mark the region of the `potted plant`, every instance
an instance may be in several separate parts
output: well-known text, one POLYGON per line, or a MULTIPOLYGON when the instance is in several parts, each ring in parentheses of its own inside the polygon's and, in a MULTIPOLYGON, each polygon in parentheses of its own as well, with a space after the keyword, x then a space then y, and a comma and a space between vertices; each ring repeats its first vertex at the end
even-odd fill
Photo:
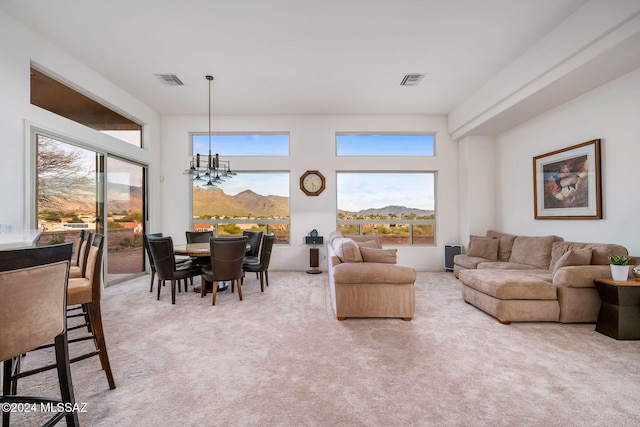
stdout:
POLYGON ((631 258, 630 256, 614 255, 610 255, 609 257, 612 279, 615 281, 619 281, 624 282, 628 280, 629 268, 628 264, 631 258))

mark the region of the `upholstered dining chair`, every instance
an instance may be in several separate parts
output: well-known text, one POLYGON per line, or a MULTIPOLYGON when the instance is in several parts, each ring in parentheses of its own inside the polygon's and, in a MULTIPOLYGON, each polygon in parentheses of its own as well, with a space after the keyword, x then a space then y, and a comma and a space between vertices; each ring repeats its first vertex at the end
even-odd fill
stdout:
POLYGON ((186 289, 186 279, 200 275, 201 271, 200 267, 196 264, 190 263, 183 263, 177 264, 175 258, 173 241, 171 237, 158 238, 148 239, 148 243, 154 263, 159 282, 157 292, 157 300, 160 299, 161 288, 160 284, 167 280, 171 281, 172 304, 175 304, 175 297, 176 281, 185 280, 185 291, 186 289))
POLYGON ((209 239, 213 236, 213 232, 209 230, 205 231, 185 231, 187 243, 209 243, 209 239))
POLYGON ((85 273, 89 246, 91 245, 92 239, 92 233, 89 231, 83 230, 80 238, 75 265, 70 265, 69 278, 76 278, 83 277, 85 273))
POLYGON ((88 252, 86 274, 81 278, 70 278, 67 295, 67 306, 81 305, 86 309, 88 322, 69 329, 78 329, 86 326, 88 332, 86 336, 70 339, 68 343, 73 343, 88 340, 94 340, 96 350, 70 359, 72 363, 94 356, 99 356, 102 368, 105 372, 110 390, 116 388, 108 356, 101 313, 101 300, 104 290, 103 273, 104 236, 100 234, 95 234, 88 252))
MULTIPOLYGON (((0 361, 4 362, 2 392, 0 396, 0 404, 20 404, 37 405, 50 403, 54 405, 63 404, 61 409, 73 408, 75 401, 71 374, 66 323, 66 307, 68 271, 72 255, 72 243, 0 252, 0 326, 0 361), (23 376, 19 368, 21 355, 37 348, 50 340, 54 340, 55 356, 61 399, 17 395, 17 379, 23 376)), ((54 413, 45 425, 54 425, 64 417, 68 426, 79 426, 78 412, 65 410, 54 413)), ((10 411, 2 411, 2 426, 8 426, 10 421, 10 411)))
MULTIPOLYGON (((202 266, 202 276, 203 284, 201 287, 201 297, 205 296, 204 281, 213 282, 213 289, 216 290, 219 282, 223 282, 230 281, 233 289, 234 283, 237 283, 239 299, 241 302, 242 296, 241 279, 243 275, 242 267, 247 244, 248 236, 238 236, 240 237, 210 238, 211 266, 202 266)), ((215 290, 212 294, 212 305, 215 305, 217 292, 215 290)))
MULTIPOLYGON (((150 239, 163 237, 163 233, 150 233, 148 234, 143 234, 143 242, 149 263, 151 272, 150 287, 150 292, 153 292, 154 281, 156 273, 156 270, 154 261, 148 244, 148 240, 150 239)), ((176 265, 183 263, 187 263, 191 262, 191 258, 187 256, 175 255, 176 265)), ((186 289, 186 282, 185 284, 185 291, 186 289)))
POLYGON ((264 282, 268 287, 268 270, 273 246, 275 239, 275 235, 271 233, 265 235, 262 239, 262 243, 260 251, 260 255, 257 263, 253 261, 244 262, 242 267, 244 272, 255 272, 259 274, 261 289, 264 293, 264 282))
POLYGON ((245 252, 245 257, 251 257, 256 258, 258 257, 263 233, 262 231, 255 231, 243 230, 243 236, 248 236, 248 243, 251 248, 245 252))

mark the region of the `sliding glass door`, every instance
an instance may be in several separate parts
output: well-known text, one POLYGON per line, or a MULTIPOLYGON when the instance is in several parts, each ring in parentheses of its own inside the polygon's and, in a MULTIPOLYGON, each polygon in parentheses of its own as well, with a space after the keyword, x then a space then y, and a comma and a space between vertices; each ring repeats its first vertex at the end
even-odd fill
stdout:
POLYGON ((107 283, 144 272, 144 256, 142 248, 142 235, 144 228, 145 209, 144 196, 144 166, 75 145, 70 141, 42 132, 35 132, 36 160, 36 195, 37 227, 43 231, 38 245, 68 242, 73 242, 76 251, 81 229, 105 235, 105 267, 107 283))
POLYGON ((144 170, 142 166, 109 156, 106 174, 106 182, 107 192, 106 203, 108 236, 107 281, 117 280, 144 271, 144 256, 142 238, 144 227, 144 170))

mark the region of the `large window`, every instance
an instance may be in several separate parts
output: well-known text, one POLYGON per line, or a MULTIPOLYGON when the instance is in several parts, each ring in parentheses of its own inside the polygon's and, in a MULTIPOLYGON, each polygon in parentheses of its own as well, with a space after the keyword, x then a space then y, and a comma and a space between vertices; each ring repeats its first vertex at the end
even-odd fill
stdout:
POLYGON ((258 231, 265 233, 274 233, 276 237, 276 244, 289 244, 289 172, 238 172, 237 175, 213 188, 201 186, 194 182, 193 189, 193 229, 197 231, 208 230, 214 231, 214 235, 221 236, 241 235, 243 230, 258 231))
POLYGON ((341 133, 336 135, 336 152, 338 156, 434 156, 435 148, 434 134, 417 134, 387 133, 370 134, 352 133, 341 133))
POLYGON ((337 172, 337 221, 338 231, 344 234, 378 234, 385 245, 435 245, 435 173, 431 172, 337 172))

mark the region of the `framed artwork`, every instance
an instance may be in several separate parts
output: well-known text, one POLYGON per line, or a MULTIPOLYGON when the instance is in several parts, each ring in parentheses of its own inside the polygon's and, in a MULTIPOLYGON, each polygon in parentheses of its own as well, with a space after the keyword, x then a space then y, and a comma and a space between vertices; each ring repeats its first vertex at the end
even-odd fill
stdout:
POLYGON ((533 157, 534 189, 534 213, 535 219, 602 219, 600 165, 600 138, 552 152, 533 157))

